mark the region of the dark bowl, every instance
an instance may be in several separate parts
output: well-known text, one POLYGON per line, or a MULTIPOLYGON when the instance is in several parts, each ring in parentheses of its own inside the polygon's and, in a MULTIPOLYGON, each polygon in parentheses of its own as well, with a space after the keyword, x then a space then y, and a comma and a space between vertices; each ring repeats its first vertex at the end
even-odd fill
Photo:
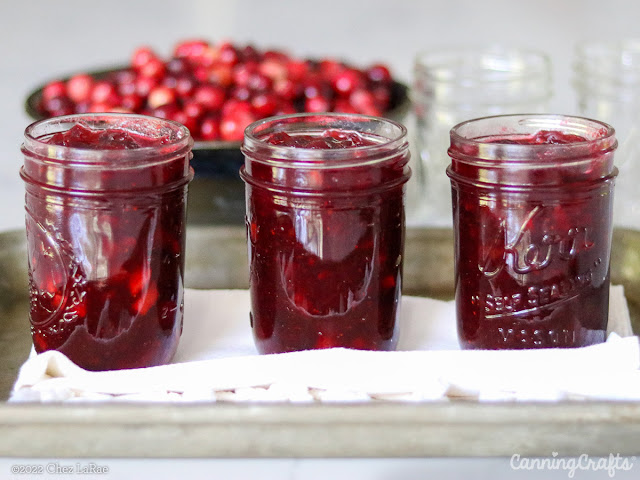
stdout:
MULTIPOLYGON (((192 164, 198 177, 210 177, 233 178, 239 179, 238 172, 244 160, 240 150, 240 142, 210 141, 198 141, 194 143, 192 164)), ((402 121, 409 108, 408 88, 403 84, 394 81, 392 88, 391 97, 391 108, 385 113, 385 117, 398 121, 402 121)), ((25 102, 25 112, 36 121, 45 117, 38 108, 42 95, 44 85, 29 94, 25 102)), ((109 76, 118 71, 126 69, 126 67, 116 67, 109 69, 105 69, 87 73, 96 78, 103 78, 109 76)), ((62 80, 69 79, 70 75, 62 80)))

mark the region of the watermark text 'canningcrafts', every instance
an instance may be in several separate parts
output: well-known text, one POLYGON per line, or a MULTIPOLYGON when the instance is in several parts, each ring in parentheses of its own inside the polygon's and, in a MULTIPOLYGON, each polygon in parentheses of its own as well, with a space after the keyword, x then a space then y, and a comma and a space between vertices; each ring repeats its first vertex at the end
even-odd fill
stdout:
POLYGON ((551 457, 525 457, 518 454, 513 454, 510 460, 510 465, 513 470, 559 470, 566 471, 569 478, 574 478, 577 470, 590 471, 606 471, 610 478, 614 478, 618 471, 629 471, 634 468, 636 457, 625 457, 612 453, 607 457, 591 457, 587 454, 583 454, 578 457, 558 457, 558 452, 552 452, 551 457))

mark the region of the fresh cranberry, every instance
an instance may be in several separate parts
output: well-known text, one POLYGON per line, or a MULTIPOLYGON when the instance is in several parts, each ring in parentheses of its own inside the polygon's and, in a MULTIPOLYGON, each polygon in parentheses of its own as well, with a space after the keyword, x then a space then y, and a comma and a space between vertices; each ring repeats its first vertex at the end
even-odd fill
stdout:
POLYGON ((163 62, 159 59, 151 59, 144 65, 140 67, 139 72, 143 77, 148 77, 160 79, 164 76, 165 72, 165 66, 163 62))
POLYGON ((144 102, 142 97, 134 93, 127 95, 123 95, 121 98, 121 106, 125 109, 131 112, 138 112, 143 105, 144 102))
POLYGON ((240 52, 240 56, 243 62, 257 62, 262 58, 256 48, 251 45, 248 45, 242 48, 240 52))
POLYGON ((349 94, 349 103, 359 112, 369 115, 375 116, 379 116, 383 113, 377 108, 376 98, 372 92, 363 88, 358 88, 349 94))
POLYGON ((77 103, 87 102, 91 97, 92 90, 95 82, 93 78, 87 74, 78 74, 69 79, 66 84, 66 88, 67 96, 73 101, 77 103))
POLYGON ((55 116, 67 115, 73 113, 74 113, 74 104, 68 97, 64 96, 57 96, 43 102, 43 108, 52 115, 55 116))
POLYGON ((46 102, 54 98, 59 97, 67 97, 67 88, 65 82, 61 81, 55 81, 47 84, 43 89, 42 98, 44 102, 46 102))
POLYGON ((135 93, 142 97, 146 98, 149 94, 159 83, 157 79, 150 77, 141 76, 136 79, 135 84, 135 93))
POLYGON ((191 69, 187 60, 183 58, 172 58, 167 62, 166 67, 167 72, 172 75, 179 76, 188 74, 191 70, 191 69))
POLYGON ((284 61, 279 59, 265 59, 259 64, 258 69, 259 73, 269 78, 274 82, 281 81, 287 79, 287 69, 286 65, 284 61))
POLYGON ((150 91, 147 99, 147 103, 150 108, 154 109, 163 105, 175 103, 177 99, 175 90, 170 88, 166 86, 158 86, 150 91))
POLYGON ((274 92, 281 98, 287 100, 292 100, 299 96, 302 89, 300 85, 287 78, 282 79, 278 80, 274 83, 274 92))
POLYGON ((183 103, 183 110, 187 116, 192 117, 190 118, 198 119, 203 116, 206 110, 202 104, 197 102, 193 100, 188 100, 183 103))
POLYGON ((220 131, 220 118, 216 115, 208 115, 201 119, 200 126, 199 136, 202 140, 209 141, 215 141, 220 140, 221 136, 220 131))
MULTIPOLYGON (((66 82, 52 82, 44 87, 39 107, 45 115, 69 111, 130 111, 147 114, 164 104, 177 103, 180 110, 187 101, 195 100, 210 111, 222 114, 222 106, 228 98, 254 104, 253 114, 262 116, 285 112, 322 111, 333 109, 371 114, 383 114, 388 109, 391 96, 389 71, 384 65, 375 65, 363 71, 333 59, 309 60, 292 58, 284 52, 269 50, 262 52, 251 46, 240 46, 225 42, 215 45, 199 39, 177 43, 172 56, 165 63, 150 47, 141 47, 134 50, 129 67, 100 78, 93 78, 86 74, 77 74, 66 82), (350 108, 339 98, 349 98, 359 90, 366 90, 375 95, 374 107, 361 92, 355 95, 350 108), (67 100, 60 100, 47 104, 48 99, 63 97, 67 100), (313 101, 306 101, 316 97, 323 97, 313 101), (164 87, 168 87, 174 93, 169 93, 164 87)), ((198 128, 193 134, 198 140, 198 128)))
POLYGON ((368 68, 365 72, 367 77, 371 82, 388 84, 392 82, 392 77, 388 68, 384 65, 380 64, 376 64, 368 68))
POLYGON ((196 82, 192 77, 188 76, 181 76, 176 79, 175 90, 178 95, 184 99, 191 97, 196 87, 196 82))
POLYGON ((247 86, 251 91, 256 92, 264 92, 272 90, 273 86, 273 81, 267 76, 263 74, 256 71, 248 78, 247 86))
POLYGON ((276 95, 272 93, 260 93, 253 96, 251 100, 251 105, 254 111, 258 115, 261 117, 267 117, 272 115, 276 110, 278 103, 276 95))
POLYGON ((92 103, 100 103, 112 106, 116 106, 119 102, 120 98, 114 85, 107 81, 97 81, 94 85, 91 91, 91 95, 90 99, 92 103))
POLYGON ((221 109, 226 99, 226 93, 223 88, 213 84, 204 84, 194 88, 193 99, 194 101, 201 104, 207 109, 212 111, 216 111, 221 109))
POLYGON ((310 72, 310 68, 308 62, 301 60, 291 60, 286 65, 288 72, 289 77, 292 81, 296 82, 300 82, 304 80, 310 72))
POLYGON ((229 97, 236 100, 244 102, 248 102, 251 96, 251 90, 246 86, 237 85, 232 88, 229 93, 229 97))
POLYGON ((177 122, 185 126, 190 132, 194 132, 198 130, 199 126, 198 125, 198 119, 190 116, 183 110, 175 109, 172 113, 169 119, 177 122))
POLYGON ((311 98, 307 98, 305 101, 305 111, 308 112, 318 113, 319 112, 327 112, 331 111, 331 102, 327 98, 320 96, 316 96, 311 98))
POLYGON ((138 47, 134 52, 131 59, 131 67, 139 71, 152 60, 159 60, 158 56, 155 53, 151 48, 147 47, 138 47))
POLYGON ((230 87, 233 83, 233 79, 232 68, 230 65, 222 63, 216 63, 210 68, 206 70, 206 75, 204 81, 208 81, 212 83, 216 84, 224 88, 230 87))
POLYGON ((355 90, 363 87, 364 83, 362 76, 358 71, 351 69, 345 69, 333 76, 332 85, 334 89, 338 94, 346 96, 350 95, 355 90))
POLYGON ((283 100, 281 100, 277 106, 275 112, 274 110, 274 115, 286 115, 298 113, 293 103, 289 101, 283 100))
POLYGON ((248 125, 257 120, 257 116, 252 111, 251 107, 245 102, 237 102, 236 107, 228 112, 227 113, 223 113, 220 124, 220 135, 223 140, 232 141, 239 141, 243 139, 244 131, 248 125))
POLYGON ((239 55, 237 50, 232 44, 228 42, 223 42, 218 48, 218 57, 219 61, 225 64, 231 65, 235 65, 239 60, 239 55))
POLYGON ((177 111, 179 110, 177 105, 174 103, 170 103, 159 106, 156 108, 151 109, 152 115, 160 118, 172 120, 176 114, 177 111))
POLYGON ((202 63, 203 59, 212 57, 211 48, 208 42, 204 40, 190 40, 181 42, 175 46, 173 54, 175 58, 186 59, 191 62, 196 63, 202 63))
POLYGON ((253 74, 257 72, 258 68, 257 64, 253 63, 239 63, 232 69, 232 77, 233 81, 236 86, 248 86, 250 78, 253 74))

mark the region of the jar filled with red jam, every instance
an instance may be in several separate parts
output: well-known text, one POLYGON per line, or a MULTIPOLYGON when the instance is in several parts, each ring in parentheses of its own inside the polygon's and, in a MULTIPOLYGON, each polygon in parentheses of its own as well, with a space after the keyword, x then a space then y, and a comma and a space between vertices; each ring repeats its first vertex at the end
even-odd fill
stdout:
POLYGON ((26 185, 26 216, 31 332, 36 352, 59 350, 84 369, 101 370, 144 367, 168 363, 175 352, 182 329, 185 228, 187 183, 194 177, 190 164, 192 140, 187 129, 178 123, 139 115, 115 114, 84 114, 52 118, 37 122, 26 128, 23 148, 24 160, 21 175, 26 185))
POLYGON ((391 351, 396 346, 397 326, 401 296, 405 227, 404 198, 405 185, 410 175, 406 129, 400 124, 381 118, 344 114, 304 114, 270 118, 252 124, 247 128, 242 149, 246 159, 241 175, 246 184, 246 216, 249 256, 251 305, 250 321, 258 350, 263 354, 335 347, 391 351))
POLYGON ((609 265, 612 230, 612 206, 614 182, 618 170, 613 165, 614 150, 617 146, 614 130, 606 124, 585 118, 556 115, 506 115, 472 120, 457 125, 451 130, 450 165, 447 172, 451 180, 455 245, 455 290, 459 339, 463 348, 506 349, 557 347, 580 347, 604 341, 607 327, 609 288, 609 265))

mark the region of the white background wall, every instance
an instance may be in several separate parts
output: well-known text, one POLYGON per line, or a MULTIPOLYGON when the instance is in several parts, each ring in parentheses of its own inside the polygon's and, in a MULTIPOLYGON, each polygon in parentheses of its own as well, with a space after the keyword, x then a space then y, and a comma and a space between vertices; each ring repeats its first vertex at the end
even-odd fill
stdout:
MULTIPOLYGON (((252 42, 261 47, 282 47, 297 55, 321 56, 332 55, 362 65, 375 61, 384 61, 391 65, 396 76, 406 82, 410 81, 413 56, 421 49, 449 45, 501 43, 543 50, 550 55, 554 66, 555 94, 551 107, 555 112, 574 113, 575 101, 570 88, 571 57, 574 46, 583 39, 616 39, 640 35, 638 23, 640 3, 630 0, 543 0, 531 1, 507 0, 456 0, 434 1, 402 0, 302 0, 267 1, 263 0, 115 0, 105 1, 71 0, 42 1, 28 0, 0 0, 0 229, 23 228, 23 186, 17 174, 22 161, 19 149, 23 130, 30 121, 23 112, 23 102, 28 92, 49 79, 77 71, 125 63, 136 46, 146 43, 166 55, 177 40, 199 36, 214 41, 229 39, 240 43, 252 42)), ((511 478, 507 461, 464 464, 466 473, 477 478, 511 478)), ((435 472, 438 478, 459 478, 454 474, 456 461, 421 463, 413 478, 427 478, 417 472, 435 472)), ((535 478, 566 478, 566 472, 558 476, 543 472, 535 478)), ((287 467, 282 478, 299 478, 287 467)), ((534 478, 518 471, 514 478, 534 478)), ((216 469, 210 465, 202 468, 214 474, 216 469)), ((385 468, 384 478, 395 478, 385 468)), ((350 478, 359 478, 350 467, 350 478)), ((183 478, 197 478, 184 471, 183 478)), ((606 478, 586 474, 582 478, 606 478)))

